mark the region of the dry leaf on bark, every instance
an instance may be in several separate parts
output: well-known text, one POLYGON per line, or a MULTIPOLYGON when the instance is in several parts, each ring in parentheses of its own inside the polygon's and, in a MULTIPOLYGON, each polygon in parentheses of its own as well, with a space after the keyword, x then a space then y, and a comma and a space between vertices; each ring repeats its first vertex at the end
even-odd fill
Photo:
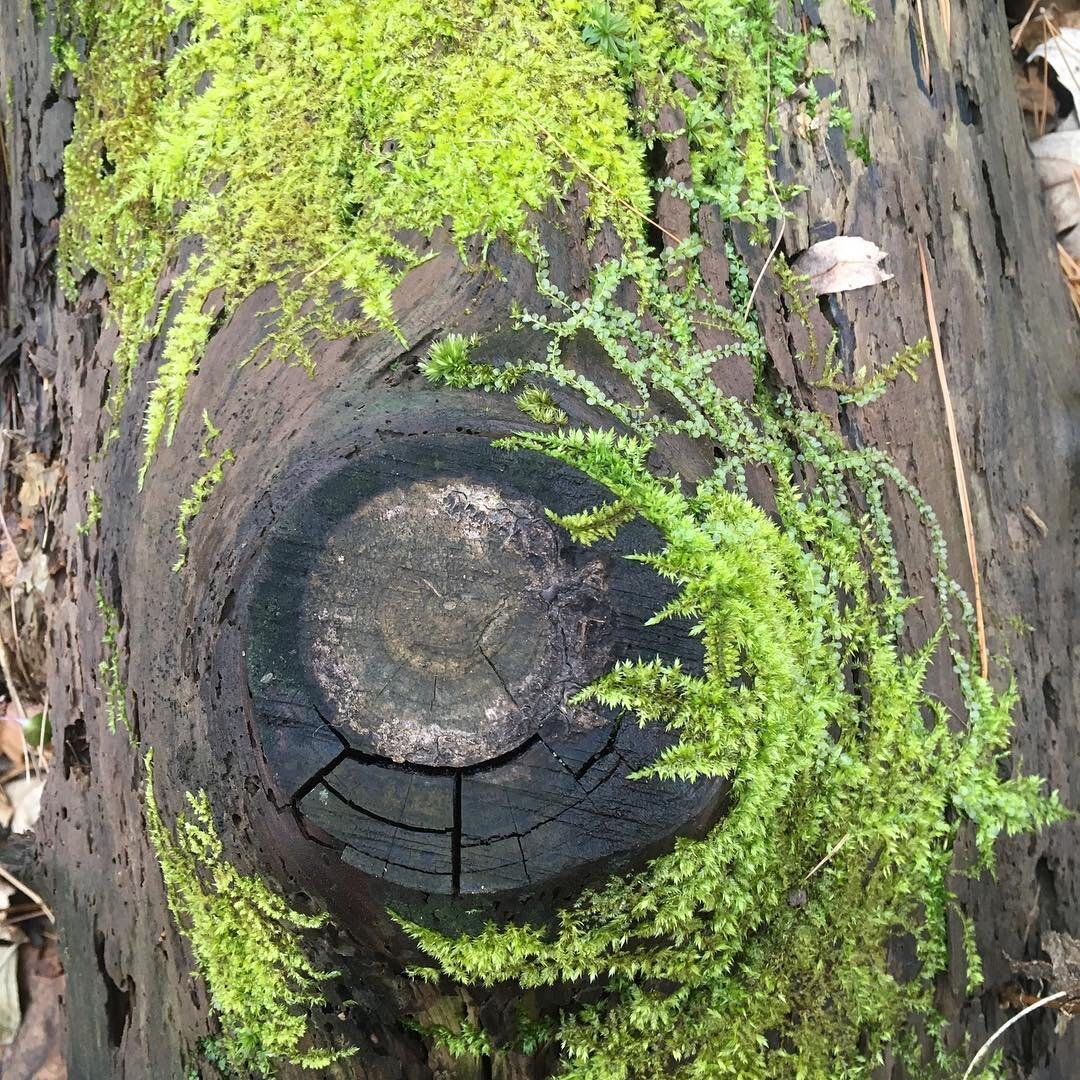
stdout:
POLYGON ((14 545, 8 542, 6 535, 0 535, 0 585, 5 589, 11 589, 15 583, 17 574, 21 566, 21 561, 14 545))
POLYGON ((1014 49, 1020 49, 1027 53, 1051 39, 1057 31, 1066 28, 1074 28, 1080 26, 1080 10, 1069 0, 1058 0, 1058 2, 1042 5, 1022 26, 1018 25, 1012 32, 1011 36, 1014 49))
POLYGON ((808 276, 810 289, 818 296, 863 288, 890 280, 893 276, 878 265, 888 256, 886 252, 870 241, 858 236, 839 236, 813 244, 795 260, 792 268, 798 274, 808 276))
POLYGON ((28 593, 34 591, 44 595, 52 581, 46 554, 39 548, 34 551, 23 561, 15 578, 15 584, 24 586, 28 593))
POLYGON ((1021 109, 1033 119, 1036 131, 1045 130, 1045 123, 1056 121, 1058 113, 1058 99, 1052 88, 1048 85, 1040 64, 1024 66, 1016 71, 1015 84, 1021 109))

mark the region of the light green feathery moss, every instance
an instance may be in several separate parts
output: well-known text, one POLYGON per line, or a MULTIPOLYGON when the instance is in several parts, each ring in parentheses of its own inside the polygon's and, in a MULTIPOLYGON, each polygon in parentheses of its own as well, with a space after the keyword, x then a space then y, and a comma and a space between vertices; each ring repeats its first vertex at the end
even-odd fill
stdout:
MULTIPOLYGON (((701 275, 697 234, 660 256, 644 240, 658 189, 758 229, 781 207, 768 167, 774 106, 801 78, 807 38, 780 30, 774 0, 548 0, 455 0, 439 5, 407 0, 71 0, 61 53, 80 85, 60 252, 68 288, 89 269, 104 275, 120 338, 112 408, 117 409, 150 336, 164 334, 162 361, 146 410, 146 470, 159 443, 169 440, 213 325, 264 286, 269 335, 254 359, 311 365, 315 338, 394 329, 393 288, 423 256, 411 237, 447 227, 463 253, 470 238, 508 241, 533 263, 548 313, 516 313, 520 323, 550 340, 545 359, 492 366, 473 362, 474 339, 450 335, 432 348, 423 368, 430 379, 474 391, 511 392, 536 428, 501 443, 508 451, 544 454, 576 467, 609 490, 611 502, 553 519, 583 544, 595 543, 639 515, 658 530, 662 547, 635 556, 678 586, 676 599, 654 618, 689 618, 705 655, 700 673, 655 659, 618 664, 581 695, 679 736, 639 777, 730 777, 731 811, 704 839, 679 839, 670 853, 581 895, 547 927, 497 925, 457 938, 401 920, 440 967, 416 972, 471 983, 564 986, 568 1003, 583 980, 603 981, 590 1003, 535 1022, 562 1044, 562 1075, 582 1080, 669 1077, 865 1080, 888 1051, 917 1067, 913 1018, 939 1036, 933 982, 944 969, 953 854, 960 829, 972 830, 979 855, 971 873, 990 865, 996 836, 1058 820, 1064 812, 1036 778, 1010 774, 1006 756, 1013 692, 996 693, 975 667, 972 608, 952 578, 934 511, 882 452, 849 448, 827 423, 769 387, 767 348, 751 318, 747 272, 731 250, 732 302, 721 304, 701 275), (597 268, 587 300, 570 299, 551 280, 529 215, 581 185, 589 229, 612 221, 624 251, 597 268), (938 630, 910 645, 905 613, 918 600, 905 593, 886 505, 887 484, 923 525, 930 545, 938 630), (690 184, 651 183, 646 168, 663 105, 680 106, 692 155, 690 184), (671 436, 708 439, 719 451, 715 472, 694 485, 657 473, 652 447, 671 436), (563 361, 563 348, 579 336, 598 342, 633 392, 617 399, 563 361), (958 726, 924 686, 929 665, 951 662, 967 714, 958 726), (723 395, 711 373, 734 357, 753 366, 759 389, 749 405, 723 395), (902 983, 889 972, 888 943, 910 932, 920 972, 902 983), (746 470, 762 467, 775 479, 775 519, 748 501, 746 470), (571 428, 565 407, 572 398, 608 413, 609 429, 571 428), (695 332, 719 327, 734 344, 702 351, 695 332)), ((162 825, 148 787, 148 819, 171 897, 230 1037, 252 1061, 302 1060, 303 1010, 321 977, 300 954, 288 927, 307 924, 263 886, 225 863, 204 794, 172 836, 162 825)), ((831 350, 813 345, 801 362, 855 404, 873 399, 900 373, 914 374, 923 343, 847 382, 831 350)), ((483 1030, 436 1033, 464 1052, 500 1052, 483 1030)), ((776 264, 795 313, 809 310, 794 276, 776 264)), ((964 923, 971 985, 979 979, 970 925, 964 923)), ((186 503, 197 509, 215 481, 207 473, 186 503)), ((952 1075, 945 1056, 922 1064, 934 1075, 952 1075)), ((845 130, 853 119, 829 102, 845 130)))
MULTIPOLYGON (((193 482, 190 495, 181 502, 176 528, 179 551, 178 557, 172 568, 173 572, 178 572, 186 565, 189 543, 187 528, 191 521, 198 515, 207 499, 221 482, 225 465, 236 460, 232 449, 225 449, 202 475, 193 482)), ((203 410, 204 436, 200 454, 201 459, 209 459, 211 445, 220 434, 220 429, 213 425, 208 413, 203 410)))
MULTIPOLYGON (((749 407, 720 393, 710 373, 738 353, 764 374, 765 343, 741 313, 747 282, 737 278, 733 309, 718 307, 705 287, 691 247, 675 268, 644 257, 601 267, 588 302, 571 301, 540 271, 539 284, 557 317, 521 314, 521 322, 551 335, 548 356, 514 372, 607 410, 613 428, 526 432, 500 443, 509 450, 539 452, 576 467, 611 491, 613 503, 557 519, 580 543, 591 543, 639 514, 662 534, 664 547, 634 556, 677 585, 678 597, 654 619, 689 618, 705 652, 702 675, 656 659, 620 663, 580 695, 677 733, 679 740, 637 775, 669 778, 729 777, 735 787, 731 810, 704 840, 685 839, 642 871, 588 892, 561 913, 555 929, 490 925, 477 936, 454 938, 402 919, 402 924, 453 978, 486 984, 515 980, 525 988, 604 978, 608 991, 599 1003, 563 1015, 558 1035, 564 1050, 564 1076, 592 1080, 665 1077, 866 1078, 888 1049, 916 1065, 910 1017, 934 1018, 933 982, 946 965, 946 914, 955 902, 947 885, 958 831, 970 822, 979 855, 971 873, 991 865, 995 837, 1059 820, 1064 811, 1033 776, 1002 778, 1015 693, 996 694, 972 663, 975 641, 970 604, 948 574, 944 541, 931 509, 881 452, 849 449, 823 420, 762 387, 749 407), (904 648, 904 612, 917 600, 903 591, 884 499, 886 481, 896 486, 922 520, 934 553, 940 630, 912 652, 904 648), (649 467, 651 447, 661 435, 705 436, 724 452, 715 472, 692 488, 649 467), (562 361, 563 347, 581 333, 597 339, 635 390, 634 401, 613 399, 562 361), (923 688, 942 641, 966 701, 966 724, 956 731, 944 706, 923 688), (745 470, 765 465, 776 478, 777 523, 745 498, 745 470), (906 932, 914 936, 921 971, 906 983, 889 973, 888 943, 906 932), (733 332, 738 344, 706 352, 695 344, 694 327, 706 320, 733 332), (641 308, 626 311, 611 299, 627 275, 637 284, 641 308), (679 406, 653 407, 659 393, 679 406)), ((452 365, 437 344, 425 369, 430 378, 499 391, 505 381, 456 342, 452 365)), ((970 953, 969 979, 978 982, 978 957, 970 953)))
POLYGON ((179 817, 171 830, 162 821, 153 790, 153 753, 146 755, 147 775, 145 797, 147 828, 163 875, 169 906, 184 936, 188 939, 225 1036, 215 1044, 226 1065, 243 1075, 272 1076, 276 1060, 315 1069, 324 1068, 355 1051, 312 1048, 310 1044, 307 1012, 325 1002, 318 986, 338 973, 316 969, 303 954, 298 931, 323 926, 327 917, 305 915, 292 909, 258 877, 243 875, 225 858, 206 792, 188 796, 189 816, 179 817))
POLYGON ((106 276, 112 314, 120 329, 113 408, 118 408, 145 342, 167 321, 161 362, 145 414, 147 468, 159 441, 172 439, 186 390, 216 320, 210 294, 221 297, 224 317, 261 285, 273 286, 272 329, 258 357, 310 364, 313 334, 341 335, 393 328, 392 289, 420 256, 402 236, 405 229, 428 235, 449 221, 456 239, 527 241, 529 214, 581 183, 588 193, 590 223, 612 220, 626 243, 637 244, 652 198, 643 163, 648 147, 636 132, 672 94, 687 107, 698 197, 717 201, 727 214, 758 222, 776 205, 769 189, 765 130, 771 96, 792 90, 805 39, 775 31, 770 0, 690 0, 682 4, 626 4, 624 40, 634 43, 635 69, 648 105, 632 117, 623 62, 586 39, 597 9, 569 0, 537 4, 500 0, 454 0, 437 6, 418 0, 204 0, 70 0, 60 55, 79 81, 75 134, 66 154, 66 205, 61 238, 62 275, 68 289, 89 269, 106 276), (336 282, 361 299, 361 314, 343 320, 328 295, 336 282), (693 102, 669 88, 675 72, 696 92, 693 102))

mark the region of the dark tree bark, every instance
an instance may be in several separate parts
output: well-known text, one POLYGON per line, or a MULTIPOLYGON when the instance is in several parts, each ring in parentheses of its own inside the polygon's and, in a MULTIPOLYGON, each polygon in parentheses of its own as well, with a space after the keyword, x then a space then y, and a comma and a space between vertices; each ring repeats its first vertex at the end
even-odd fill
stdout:
MULTIPOLYGON (((436 1021, 450 1006, 402 975, 416 954, 385 913, 389 904, 445 926, 521 911, 544 913, 592 879, 662 849, 674 833, 701 832, 723 808, 724 788, 655 785, 641 797, 624 778, 657 750, 652 737, 566 703, 615 657, 658 653, 697 662, 679 633, 640 626, 664 596, 615 557, 632 536, 587 553, 555 534, 540 508, 577 509, 603 497, 576 474, 494 455, 490 439, 520 428, 522 418, 501 398, 430 388, 416 369, 432 340, 451 331, 482 334, 496 351, 512 301, 539 303, 527 265, 502 249, 488 253, 489 273, 467 273, 445 235, 430 239, 436 257, 408 275, 394 300, 406 346, 385 335, 319 345, 314 379, 289 366, 239 371, 237 361, 260 343, 267 297, 256 293, 212 336, 169 454, 159 455, 145 493, 136 486, 141 418, 156 355, 138 368, 115 444, 100 454, 108 422, 102 409, 116 336, 105 320, 102 282, 89 277, 74 304, 57 293, 54 254, 73 86, 51 86, 48 34, 16 0, 6 0, 0 32, 4 152, 0 361, 18 374, 27 439, 66 466, 67 511, 52 541, 65 566, 50 629, 49 691, 58 749, 40 829, 42 879, 61 926, 67 969, 72 1077, 177 1076, 210 1026, 206 994, 170 915, 143 818, 141 753, 106 730, 97 581, 120 614, 120 651, 134 736, 156 749, 158 797, 169 820, 182 810, 184 791, 209 791, 236 863, 273 879, 296 906, 328 909, 337 923, 318 946, 344 974, 320 1023, 362 1051, 326 1075, 425 1078, 451 1067, 397 1022, 418 1010, 436 1021), (199 471, 200 417, 207 408, 236 456, 215 496, 192 525, 188 568, 174 575, 176 510, 199 471), (108 508, 95 544, 75 532, 92 488, 108 508), (367 722, 387 685, 413 726, 367 722), (332 574, 335 546, 363 554, 346 580, 332 574), (544 605, 521 603, 523 580, 544 605), (402 798, 399 772, 414 779, 402 798)), ((824 300, 812 317, 823 340, 835 327, 849 371, 867 354, 889 355, 928 332, 917 251, 924 239, 973 509, 991 649, 1011 654, 1021 695, 1015 754, 1080 807, 1074 571, 1080 378, 1075 322, 1054 259, 1012 89, 1003 11, 962 1, 952 5, 952 46, 931 17, 930 85, 921 78, 916 13, 905 2, 868 25, 834 4, 822 53, 854 114, 867 122, 874 164, 852 175, 836 131, 812 144, 790 137, 781 148, 781 179, 804 185, 783 243, 791 254, 834 232, 869 236, 889 253, 895 285, 824 300), (1014 616, 1033 628, 1017 637, 1014 616)), ((957 926, 955 976, 940 991, 945 1015, 979 1037, 1006 1018, 997 998, 1013 978, 1009 959, 1038 959, 1043 933, 1080 930, 1080 850, 1073 827, 1002 843, 998 879, 956 884, 975 919, 987 977, 981 997, 967 1001, 957 926)), ((929 376, 858 412, 842 406, 793 360, 807 333, 768 274, 756 298, 778 384, 831 418, 850 441, 885 447, 938 511, 961 583, 971 584, 941 397, 929 376)), ((1057 1035, 1047 1014, 1010 1036, 1009 1051, 1022 1076, 1065 1079, 1080 1056, 1080 1028, 1057 1035)), ((609 237, 589 247, 573 204, 543 221, 554 281, 579 296, 609 237)), ((897 544, 909 587, 929 598, 932 570, 923 531, 897 500, 897 544)), ((727 266, 717 217, 700 212, 711 287, 727 295, 727 266)), ((666 467, 692 479, 711 470, 711 446, 663 445, 666 467)), ((493 1031, 513 1012, 514 993, 501 988, 468 1001, 493 1031)), ((658 170, 677 180, 688 176, 686 137, 674 138, 658 170)), ((685 236, 689 207, 662 196, 659 224, 685 236)), ((497 1066, 507 1076, 544 1076, 553 1062, 512 1057, 497 1066)), ((721 375, 726 392, 746 396, 751 373, 732 366, 721 375)), ((605 379, 602 359, 578 345, 573 364, 605 379)), ((744 238, 739 249, 755 275, 768 253, 744 238)), ((933 691, 955 699, 945 676, 933 691)))

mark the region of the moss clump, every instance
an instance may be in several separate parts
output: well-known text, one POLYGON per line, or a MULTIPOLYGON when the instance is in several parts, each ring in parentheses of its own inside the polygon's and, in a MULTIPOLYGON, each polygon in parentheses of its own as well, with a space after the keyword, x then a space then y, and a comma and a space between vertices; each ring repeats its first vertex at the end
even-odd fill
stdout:
POLYGON ((225 1035, 214 1043, 224 1064, 244 1075, 271 1076, 275 1060, 314 1069, 325 1068, 355 1051, 304 1048, 309 1041, 307 1012, 325 1003, 318 985, 338 973, 316 969, 304 956, 297 931, 324 926, 326 916, 306 916, 292 909, 258 877, 242 875, 224 856, 206 792, 188 796, 190 817, 179 816, 171 831, 162 821, 153 792, 152 753, 146 756, 147 778, 145 792, 147 829, 162 871, 170 909, 188 940, 225 1035))
POLYGON ((87 536, 100 520, 103 510, 103 503, 96 490, 92 488, 88 493, 86 499, 86 516, 83 521, 76 526, 76 532, 80 535, 87 536))
MULTIPOLYGON (((641 228, 658 189, 759 227, 780 205, 768 165, 773 99, 794 90, 807 40, 779 30, 773 0, 587 1, 276 0, 75 0, 70 21, 81 44, 65 53, 81 84, 62 242, 68 285, 89 268, 105 275, 122 338, 115 391, 122 395, 147 338, 164 333, 164 358, 146 411, 146 464, 173 428, 212 326, 260 286, 275 292, 266 344, 256 358, 310 364, 312 337, 394 329, 392 288, 422 256, 403 229, 427 236, 448 223, 455 241, 507 239, 533 261, 550 314, 521 313, 520 322, 550 338, 546 360, 493 367, 472 362, 472 340, 451 336, 431 349, 428 377, 462 388, 517 393, 521 410, 540 426, 502 445, 567 461, 609 489, 612 501, 557 520, 585 544, 641 515, 659 531, 664 545, 637 557, 678 585, 678 598, 655 618, 689 617, 706 655, 701 676, 657 660, 618 664, 584 694, 679 737, 641 776, 732 778, 732 812, 702 840, 683 840, 640 872, 588 892, 560 914, 553 930, 496 926, 457 940, 405 923, 446 974, 469 984, 512 980, 525 987, 604 979, 605 993, 557 1021, 564 1075, 595 1080, 643 1077, 867 1078, 889 1049, 912 1063, 911 1016, 940 1031, 931 988, 946 962, 947 881, 959 829, 972 828, 983 868, 998 834, 1057 820, 1063 811, 1033 777, 1005 777, 1011 693, 997 694, 973 666, 972 609, 950 574, 934 512, 882 453, 848 448, 824 421, 769 388, 767 351, 749 312, 749 281, 732 252, 733 306, 720 302, 701 275, 697 234, 655 256, 641 228), (549 280, 529 214, 581 185, 590 228, 612 221, 625 254, 598 267, 587 300, 571 300, 549 280), (905 593, 885 500, 887 484, 922 522, 929 538, 940 627, 909 648, 905 593), (691 150, 692 183, 650 185, 645 166, 664 104, 681 106, 691 150), (651 448, 668 438, 707 438, 720 452, 715 472, 694 486, 657 474, 651 448), (563 361, 563 346, 580 335, 598 341, 632 393, 616 399, 563 361), (968 715, 958 731, 924 685, 930 663, 951 663, 968 715), (735 355, 752 363, 759 389, 749 406, 721 394, 711 373, 735 355), (888 942, 902 932, 914 935, 920 973, 902 984, 889 973, 888 942), (775 478, 776 521, 748 501, 746 470, 761 467, 775 478), (570 429, 564 395, 607 412, 611 430, 570 429), (706 351, 696 344, 702 325, 728 331, 736 344, 706 351), (337 281, 361 304, 356 315, 330 298, 337 281), (634 309, 612 300, 629 281, 634 309)), ((225 1026, 259 1062, 296 1053, 316 981, 286 931, 298 918, 260 884, 225 864, 204 795, 173 838, 162 826, 148 790, 148 815, 177 916, 187 927, 225 1026)), ((918 360, 915 346, 868 379, 842 385, 826 351, 821 378, 864 400, 918 360)))
POLYGON ((95 582, 97 606, 103 623, 102 636, 103 657, 98 666, 98 674, 105 691, 106 722, 109 733, 115 733, 121 723, 131 738, 134 734, 128 716, 126 705, 126 686, 120 671, 119 640, 119 612, 106 600, 103 583, 99 580, 95 582))
MULTIPOLYGON (((996 836, 1058 820, 1064 812, 1034 776, 1003 779, 1014 692, 997 695, 971 662, 976 648, 970 606, 948 574, 944 544, 932 510, 880 452, 849 449, 819 416, 795 409, 761 380, 749 407, 719 392, 711 371, 738 353, 765 375, 765 346, 754 323, 741 317, 748 282, 737 279, 733 309, 721 307, 707 290, 691 245, 675 266, 645 257, 601 267, 588 302, 571 301, 541 271, 538 286, 557 316, 521 315, 521 322, 550 336, 546 359, 517 365, 514 373, 607 410, 612 429, 532 431, 501 442, 507 449, 542 453, 580 469, 612 492, 612 503, 556 519, 581 543, 590 543, 639 514, 660 532, 664 547, 633 556, 678 585, 678 597, 654 619, 688 618, 705 651, 700 677, 659 659, 619 663, 581 695, 677 733, 678 741, 638 775, 670 778, 729 777, 734 785, 732 809, 704 840, 684 839, 641 872, 589 892, 561 912, 555 930, 491 925, 474 937, 452 938, 407 921, 402 923, 450 977, 486 985, 512 979, 525 988, 606 979, 603 1000, 562 1016, 563 1076, 601 1080, 631 1077, 867 1078, 888 1049, 915 1066, 918 1056, 907 1036, 913 1014, 934 1021, 933 982, 947 963, 946 912, 955 902, 947 886, 958 830, 972 827, 979 855, 973 874, 990 865, 996 836), (940 629, 911 652, 905 648, 905 611, 918 600, 904 592, 883 493, 887 481, 911 502, 934 550, 940 629), (651 446, 663 436, 704 437, 723 450, 716 471, 695 486, 654 473, 651 446), (611 398, 561 359, 565 344, 586 333, 599 342, 634 391, 633 400, 611 398), (929 664, 949 656, 967 708, 966 725, 954 731, 945 706, 923 688, 929 664), (745 498, 746 469, 765 465, 775 478, 776 523, 745 498), (906 983, 889 973, 888 942, 908 932, 914 937, 920 971, 906 983), (693 331, 703 320, 725 327, 738 343, 718 350, 700 350, 693 331), (611 299, 626 277, 633 278, 641 306, 629 311, 611 299), (660 394, 678 407, 653 407, 660 394)), ((428 376, 492 390, 506 389, 505 370, 475 363, 459 341, 451 351, 434 347, 428 376)), ((971 952, 968 977, 978 982, 977 955, 971 952)))
POLYGON ((61 238, 62 277, 68 288, 89 269, 105 275, 119 332, 114 408, 128 386, 142 344, 158 331, 173 299, 179 304, 164 332, 163 358, 146 412, 146 468, 160 440, 173 435, 186 390, 217 318, 207 299, 217 291, 227 314, 264 284, 277 289, 273 326, 259 357, 309 364, 312 334, 338 336, 394 326, 391 293, 403 274, 422 258, 402 236, 409 229, 428 236, 449 220, 459 244, 471 237, 526 242, 529 212, 583 184, 591 224, 612 220, 627 243, 637 244, 652 197, 643 162, 649 146, 634 133, 673 94, 684 103, 697 154, 695 168, 700 197, 718 201, 728 213, 757 221, 776 206, 768 187, 766 130, 771 94, 792 89, 804 41, 774 31, 771 0, 694 0, 678 5, 645 2, 619 5, 647 106, 632 116, 621 61, 586 40, 591 17, 576 0, 534 4, 511 0, 318 0, 300 5, 290 0, 71 0, 59 55, 79 81, 75 134, 66 154, 66 205, 61 238), (335 282, 362 299, 360 315, 340 319, 328 293, 335 282), (691 101, 670 85, 676 73, 700 94, 691 101), (177 267, 164 296, 157 287, 168 266, 177 267))
MULTIPOLYGON (((186 528, 198 514, 206 501, 222 480, 225 465, 236 460, 232 449, 225 449, 202 475, 193 482, 190 495, 181 502, 176 528, 176 532, 179 548, 179 555, 172 567, 173 572, 179 572, 186 564, 189 542, 186 528)), ((207 412, 203 410, 204 436, 199 458, 206 460, 210 458, 210 446, 220 434, 220 429, 214 426, 207 412)))

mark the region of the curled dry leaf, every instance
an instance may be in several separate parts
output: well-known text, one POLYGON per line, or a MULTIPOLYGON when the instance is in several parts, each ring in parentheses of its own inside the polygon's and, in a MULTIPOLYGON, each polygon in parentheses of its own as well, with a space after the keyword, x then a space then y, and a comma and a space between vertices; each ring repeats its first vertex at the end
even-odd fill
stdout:
POLYGON ((36 549, 22 562, 15 579, 15 584, 24 586, 27 592, 35 591, 41 594, 45 594, 49 587, 51 579, 47 555, 40 549, 36 549))
POLYGON ((32 831, 40 815, 42 793, 45 781, 44 776, 32 776, 28 778, 23 777, 9 782, 4 789, 13 811, 9 826, 12 833, 23 834, 32 831))
POLYGON ((888 254, 872 242, 857 236, 838 236, 814 244, 794 261, 793 268, 797 274, 808 276, 811 290, 817 295, 836 293, 867 287, 890 280, 894 276, 879 265, 888 254))
POLYGON ((1055 231, 1060 234, 1080 224, 1080 131, 1056 131, 1031 142, 1030 146, 1043 189, 1050 218, 1055 231))
POLYGON ((16 577, 21 565, 21 561, 14 545, 8 542, 6 535, 0 535, 0 585, 5 589, 11 589, 15 583, 16 577))
POLYGON ((1072 96, 1075 104, 1080 104, 1080 28, 1067 26, 1058 28, 1042 43, 1036 46, 1029 55, 1028 61, 1043 58, 1052 67, 1060 83, 1072 96))

